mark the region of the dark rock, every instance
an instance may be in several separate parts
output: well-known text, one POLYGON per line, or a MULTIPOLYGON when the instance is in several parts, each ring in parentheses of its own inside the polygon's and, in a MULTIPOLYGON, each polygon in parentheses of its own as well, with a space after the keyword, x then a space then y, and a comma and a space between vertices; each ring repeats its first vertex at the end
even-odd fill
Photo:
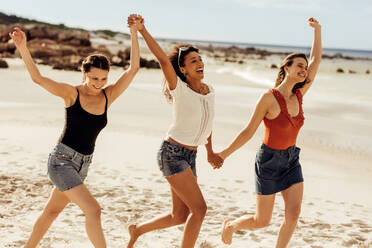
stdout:
POLYGON ((41 25, 43 26, 37 26, 30 28, 32 29, 25 30, 28 38, 30 40, 37 38, 40 39, 45 39, 56 40, 58 36, 58 34, 57 30, 54 30, 50 28, 45 25, 41 25))
POLYGON ((9 67, 7 62, 4 60, 0 59, 0 68, 8 68, 9 67))
POLYGON ((128 48, 126 48, 123 52, 122 50, 118 51, 117 56, 123 60, 123 61, 130 60, 130 52, 131 50, 129 46, 128 48))
POLYGON ((83 59, 83 57, 76 55, 72 55, 70 56, 58 57, 50 58, 47 62, 47 64, 53 65, 52 66, 53 69, 66 70, 80 71, 80 66, 83 59))
POLYGON ((277 69, 279 67, 275 64, 271 64, 270 68, 273 69, 277 69))
POLYGON ((13 54, 15 53, 16 48, 14 44, 15 43, 0 43, 0 53, 4 53, 5 52, 13 54))
POLYGON ((339 68, 335 71, 338 73, 344 73, 344 70, 341 68, 339 68))
POLYGON ((2 28, 0 28, 0 42, 6 43, 7 42, 11 39, 9 35, 9 33, 13 31, 14 26, 6 26, 2 28))
POLYGON ((368 74, 370 74, 370 70, 367 69, 365 73, 368 74))
POLYGON ((75 30, 63 30, 58 33, 58 41, 74 46, 79 46, 90 47, 91 45, 89 32, 85 31, 75 30))
POLYGON ((153 60, 149 60, 142 58, 140 58, 140 67, 151 68, 159 69, 160 67, 159 63, 157 61, 153 60))
POLYGON ((348 73, 352 74, 356 74, 356 71, 352 70, 350 70, 349 68, 348 73))

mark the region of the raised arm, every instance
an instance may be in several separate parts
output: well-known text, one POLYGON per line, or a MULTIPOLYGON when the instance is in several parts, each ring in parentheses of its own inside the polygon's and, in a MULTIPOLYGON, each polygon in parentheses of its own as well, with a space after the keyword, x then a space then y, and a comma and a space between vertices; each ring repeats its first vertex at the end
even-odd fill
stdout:
POLYGON ((59 83, 41 75, 41 74, 33 60, 29 51, 27 47, 27 39, 25 34, 20 28, 15 28, 13 32, 9 34, 18 50, 19 51, 29 73, 33 81, 38 84, 49 92, 64 99, 65 101, 65 105, 68 106, 74 101, 75 97, 76 91, 73 86, 63 83, 59 83))
POLYGON ((318 21, 314 18, 310 18, 306 21, 308 21, 308 25, 311 26, 314 30, 314 37, 311 51, 310 56, 310 60, 308 68, 308 74, 306 82, 306 84, 300 89, 303 96, 305 94, 312 84, 318 71, 319 65, 321 61, 322 53, 321 31, 321 26, 318 21))
POLYGON ((249 141, 254 134, 267 113, 270 105, 272 101, 270 99, 273 97, 269 95, 271 94, 270 93, 266 93, 261 96, 256 106, 253 114, 248 124, 238 135, 233 141, 226 149, 219 153, 218 154, 223 160, 225 159, 241 147, 247 142, 249 141))
POLYGON ((162 70, 163 72, 169 88, 171 90, 175 89, 177 82, 177 75, 173 68, 173 67, 168 57, 162 49, 158 44, 153 38, 147 30, 144 25, 144 20, 142 17, 137 19, 137 21, 140 24, 138 29, 145 41, 147 45, 151 51, 155 56, 159 62, 162 70))
POLYGON ((136 25, 132 24, 131 19, 135 19, 136 15, 130 15, 128 18, 128 24, 130 29, 131 37, 131 46, 130 61, 130 65, 128 69, 123 73, 115 83, 107 87, 106 90, 109 100, 109 105, 119 97, 128 87, 133 80, 140 67, 140 59, 139 50, 138 37, 137 30, 138 30, 136 25))

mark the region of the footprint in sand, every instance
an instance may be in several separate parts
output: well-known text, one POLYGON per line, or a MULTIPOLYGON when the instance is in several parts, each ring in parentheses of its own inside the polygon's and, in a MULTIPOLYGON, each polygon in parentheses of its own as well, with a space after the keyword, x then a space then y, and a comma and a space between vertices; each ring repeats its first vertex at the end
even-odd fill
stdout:
MULTIPOLYGON (((256 242, 261 242, 261 239, 258 237, 259 236, 254 233, 252 231, 249 235, 251 239, 252 240, 256 242)), ((245 232, 244 232, 240 234, 245 234, 245 232)))
POLYGON ((331 225, 326 223, 316 223, 309 225, 313 228, 317 228, 321 230, 326 229, 330 229, 331 227, 331 225))
POLYGON ((303 240, 307 243, 311 244, 312 243, 316 241, 312 238, 304 237, 303 237, 303 240))
POLYGON ((204 241, 200 244, 199 248, 215 248, 215 246, 206 241, 204 241))
POLYGON ((351 247, 355 245, 358 245, 360 242, 358 240, 354 239, 350 239, 348 240, 346 242, 346 240, 342 242, 342 246, 343 245, 347 247, 351 247))

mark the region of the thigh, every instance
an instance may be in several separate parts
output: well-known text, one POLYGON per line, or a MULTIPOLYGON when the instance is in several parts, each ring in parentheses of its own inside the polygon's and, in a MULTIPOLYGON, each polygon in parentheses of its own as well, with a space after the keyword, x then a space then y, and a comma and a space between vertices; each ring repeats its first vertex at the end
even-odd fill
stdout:
POLYGON ((275 198, 275 194, 267 195, 261 195, 257 194, 256 197, 256 204, 257 202, 256 211, 256 216, 258 220, 269 221, 271 220, 271 218, 274 206, 275 198))
POLYGON ((50 212, 57 213, 61 212, 70 201, 68 197, 61 192, 55 187, 54 188, 50 197, 44 209, 45 212, 50 212))
POLYGON ((300 183, 298 183, 291 186, 287 189, 282 191, 281 193, 283 197, 285 205, 285 209, 287 210, 294 209, 294 210, 302 208, 301 207, 303 195, 303 182, 300 183))
POLYGON ((197 183, 196 177, 194 175, 190 167, 183 172, 172 176, 166 177, 172 188, 172 189, 181 201, 191 210, 198 207, 205 207, 206 205, 204 198, 200 189, 197 183))
POLYGON ((185 215, 189 213, 189 209, 188 207, 177 194, 171 185, 172 204, 172 212, 173 214, 178 215, 185 214, 185 215))
POLYGON ((83 211, 90 210, 94 210, 98 208, 99 208, 99 204, 84 184, 75 187, 69 190, 63 192, 71 201, 72 202, 78 205, 83 211))

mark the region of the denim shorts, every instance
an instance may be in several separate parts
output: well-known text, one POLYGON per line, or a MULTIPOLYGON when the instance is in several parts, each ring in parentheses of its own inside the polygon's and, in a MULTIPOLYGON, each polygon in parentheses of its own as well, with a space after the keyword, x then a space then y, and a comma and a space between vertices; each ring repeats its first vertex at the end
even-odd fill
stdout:
POLYGON ((171 176, 183 172, 190 167, 195 176, 197 176, 196 171, 196 167, 195 163, 197 151, 188 149, 180 145, 164 140, 158 153, 158 165, 164 176, 171 176))
POLYGON ((255 185, 257 194, 268 195, 277 193, 286 189, 292 185, 304 181, 301 166, 299 162, 300 147, 294 146, 290 147, 285 150, 279 150, 273 149, 263 144, 262 144, 256 155, 255 168, 255 185))
POLYGON ((83 183, 87 175, 89 166, 92 160, 92 154, 88 155, 84 155, 67 146, 62 143, 58 143, 54 149, 49 155, 48 164, 48 175, 53 184, 54 184, 60 192, 65 191, 73 188, 83 183))

